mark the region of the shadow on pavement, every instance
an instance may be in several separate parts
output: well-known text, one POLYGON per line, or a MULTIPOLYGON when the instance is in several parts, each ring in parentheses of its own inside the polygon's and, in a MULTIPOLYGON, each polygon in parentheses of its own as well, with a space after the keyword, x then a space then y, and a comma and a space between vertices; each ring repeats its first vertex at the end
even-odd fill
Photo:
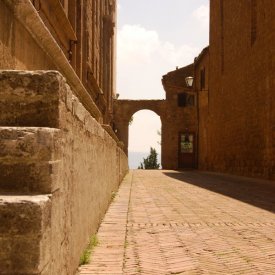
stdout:
POLYGON ((218 174, 205 172, 195 171, 184 171, 166 172, 162 172, 167 176, 184 182, 190 184, 218 193, 222 194, 227 196, 269 211, 275 213, 275 182, 250 178, 240 177, 223 174, 218 174))

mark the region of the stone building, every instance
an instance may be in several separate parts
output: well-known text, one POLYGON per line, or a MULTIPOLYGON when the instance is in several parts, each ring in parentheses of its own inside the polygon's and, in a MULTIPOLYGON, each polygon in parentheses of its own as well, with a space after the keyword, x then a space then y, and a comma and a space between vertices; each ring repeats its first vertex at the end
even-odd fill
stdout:
MULTIPOLYGON (((197 97, 197 121, 193 125, 198 137, 197 157, 199 169, 270 179, 275 179, 275 151, 274 131, 275 113, 273 107, 275 103, 275 64, 274 60, 275 52, 275 2, 270 0, 259 1, 255 0, 228 1, 222 0, 210 0, 210 45, 202 51, 200 55, 194 60, 194 79, 193 90, 197 97)), ((171 121, 172 127, 177 132, 179 123, 171 121)), ((182 124, 186 123, 189 119, 182 113, 182 124)), ((172 93, 178 93, 178 88, 172 88, 172 93)), ((181 85, 181 89, 185 88, 184 81, 181 85)), ((178 153, 173 153, 175 159, 178 153)), ((182 73, 182 82, 185 77, 182 73)))
POLYGON ((3 0, 0 3, 0 165, 0 273, 8 275, 23 274, 75 274, 80 257, 87 245, 91 235, 95 233, 111 199, 112 193, 116 191, 121 181, 128 169, 127 158, 123 150, 123 146, 112 130, 113 118, 113 98, 115 94, 115 44, 116 0, 84 0, 35 0, 31 1, 3 0))
POLYGON ((206 81, 204 90, 198 89, 200 101, 199 110, 199 138, 200 142, 199 165, 202 169, 270 179, 275 179, 275 146, 274 133, 275 114, 274 110, 275 96, 275 2, 271 0, 265 0, 261 1, 253 0, 228 1, 224 0, 210 0, 210 36, 209 59, 209 72, 207 68, 208 58, 207 53, 197 62, 198 72, 202 66, 206 67, 206 81))
POLYGON ((105 123, 111 123, 112 119, 112 98, 115 92, 115 38, 116 4, 115 0, 102 1, 96 0, 91 1, 83 0, 79 1, 75 0, 50 0, 48 1, 32 0, 33 6, 39 16, 29 16, 30 9, 28 1, 0 1, 1 9, 0 24, 2 25, 0 51, 4 54, 0 61, 0 68, 5 69, 12 69, 43 70, 47 69, 60 70, 65 76, 65 71, 61 71, 61 66, 69 62, 72 68, 97 106, 100 111, 105 123))
POLYGON ((166 95, 166 107, 164 119, 162 121, 162 164, 165 169, 197 168, 197 135, 198 131, 197 126, 197 98, 192 87, 188 87, 185 80, 186 78, 194 75, 194 65, 192 64, 168 73, 162 77, 162 82, 166 95))
POLYGON ((162 81, 166 94, 165 100, 115 100, 114 105, 114 111, 115 125, 118 137, 124 144, 125 153, 127 154, 128 148, 129 119, 138 111, 146 109, 154 112, 160 117, 161 123, 161 164, 163 169, 178 169, 197 168, 197 150, 198 142, 197 135, 198 131, 196 94, 192 88, 187 86, 185 80, 186 77, 193 76, 194 72, 194 64, 181 68, 169 73, 163 77, 162 81))

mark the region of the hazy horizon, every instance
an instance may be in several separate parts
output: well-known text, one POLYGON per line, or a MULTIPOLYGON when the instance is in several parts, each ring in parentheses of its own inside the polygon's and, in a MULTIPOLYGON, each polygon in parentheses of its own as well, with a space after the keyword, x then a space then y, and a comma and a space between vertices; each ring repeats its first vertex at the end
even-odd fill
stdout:
MULTIPOLYGON (((130 152, 130 150, 128 154, 129 164, 129 168, 132 169, 137 169, 141 162, 143 162, 143 158, 146 158, 149 154, 151 152, 130 152)), ((158 154, 158 162, 161 163, 160 158, 161 158, 160 154, 158 154)))

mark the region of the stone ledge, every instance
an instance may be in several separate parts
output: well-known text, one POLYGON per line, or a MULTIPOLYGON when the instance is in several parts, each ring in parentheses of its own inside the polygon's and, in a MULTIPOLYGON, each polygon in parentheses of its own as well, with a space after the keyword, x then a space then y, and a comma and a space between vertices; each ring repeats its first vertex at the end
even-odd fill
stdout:
POLYGON ((60 150, 58 140, 60 137, 60 130, 52 128, 23 127, 0 127, 0 160, 15 160, 20 159, 40 161, 44 161, 55 160, 60 159, 60 150))
POLYGON ((51 128, 66 129, 66 113, 69 112, 75 118, 85 125, 87 131, 94 135, 96 135, 103 139, 106 131, 121 149, 122 146, 117 137, 112 131, 111 127, 107 125, 102 125, 97 122, 75 94, 67 83, 65 78, 57 71, 27 71, 5 70, 0 72, 0 126, 9 127, 46 127, 51 128))
POLYGON ((33 193, 46 194, 53 192, 57 187, 59 166, 61 156, 60 139, 60 130, 49 128, 37 128, 33 127, 29 128, 3 127, 0 130, 0 170, 2 171, 0 174, 0 193, 33 194, 33 193))
POLYGON ((37 72, 29 71, 0 71, 0 126, 24 126, 47 127, 59 128, 59 111, 60 89, 60 82, 62 77, 58 72, 52 71, 35 71, 37 72))
POLYGON ((107 133, 118 143, 119 143, 119 139, 118 138, 114 132, 110 125, 102 124, 102 126, 107 133))
POLYGON ((40 196, 0 196, 0 263, 1 269, 0 274, 5 274, 9 275, 14 274, 41 274, 41 272, 50 260, 50 249, 47 244, 50 240, 50 236, 49 232, 51 215, 51 201, 50 197, 46 195, 40 196))

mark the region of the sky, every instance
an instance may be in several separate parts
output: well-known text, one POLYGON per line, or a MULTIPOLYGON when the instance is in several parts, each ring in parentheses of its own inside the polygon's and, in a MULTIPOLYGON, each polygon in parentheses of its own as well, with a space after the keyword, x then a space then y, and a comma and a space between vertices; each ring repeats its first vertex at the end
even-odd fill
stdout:
MULTIPOLYGON (((119 99, 165 99, 165 94, 161 82, 161 78, 170 71, 175 70, 177 66, 182 67, 192 63, 194 59, 209 42, 209 0, 118 0, 118 17, 117 48, 117 91, 120 95, 119 99)), ((150 147, 154 147, 160 153, 160 137, 157 133, 161 128, 160 119, 156 114, 150 111, 139 111, 134 116, 134 120, 129 129, 129 160, 131 168, 136 168, 137 164, 142 161, 142 157, 147 156, 150 150, 150 147)))

